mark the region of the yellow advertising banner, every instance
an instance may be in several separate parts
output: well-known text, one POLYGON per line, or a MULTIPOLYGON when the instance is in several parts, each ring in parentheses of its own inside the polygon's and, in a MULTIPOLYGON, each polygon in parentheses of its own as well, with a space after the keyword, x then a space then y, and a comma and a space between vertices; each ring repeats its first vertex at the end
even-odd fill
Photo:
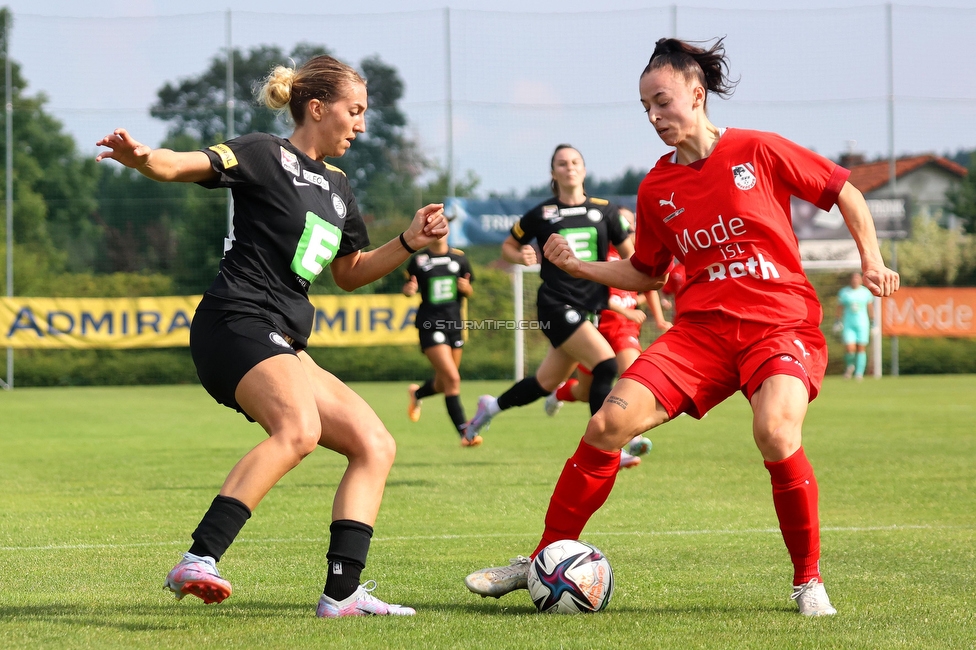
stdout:
MULTIPOLYGON (((188 347, 190 322, 201 296, 178 296, 174 297, 106 298, 0 298, 0 348, 37 349, 66 348, 118 348, 188 347)), ((398 295, 352 294, 309 296, 315 310, 309 346, 346 346, 409 345, 419 342, 414 322, 419 299, 398 295)))
POLYGON ((890 297, 882 299, 882 333, 887 336, 935 337, 976 337, 976 323, 973 318, 976 313, 976 288, 902 288, 890 297))

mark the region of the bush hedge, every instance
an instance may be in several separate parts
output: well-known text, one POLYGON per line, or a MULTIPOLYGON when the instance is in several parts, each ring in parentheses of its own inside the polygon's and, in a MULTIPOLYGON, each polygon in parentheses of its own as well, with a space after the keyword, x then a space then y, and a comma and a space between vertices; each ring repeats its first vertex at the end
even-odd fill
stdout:
MULTIPOLYGON (((196 383, 197 377, 187 348, 171 349, 111 350, 16 350, 15 355, 15 386, 49 386, 196 383)), ((323 367, 345 381, 421 381, 431 375, 431 367, 417 345, 364 348, 311 348, 308 353, 323 367)), ((901 338, 899 351, 900 373, 907 374, 976 373, 976 339, 917 339, 901 338)), ((137 274, 116 274, 109 276, 61 275, 42 292, 48 295, 98 296, 167 295, 171 290, 170 280, 164 276, 137 274)), ((464 379, 510 379, 513 375, 513 331, 500 330, 471 330, 464 351, 461 369, 464 379)), ((472 253, 476 279, 475 292, 469 302, 468 314, 470 319, 510 318, 514 312, 511 278, 506 272, 482 264, 492 261, 493 252, 481 250, 472 253)), ((835 317, 837 291, 848 281, 849 273, 811 273, 811 280, 821 299, 825 315, 823 328, 829 347, 828 375, 843 373, 843 345, 830 330, 835 317)), ((540 358, 547 343, 538 332, 530 332, 531 359, 540 358)), ((890 370, 890 342, 886 338, 883 344, 884 373, 890 370)), ((647 325, 647 342, 654 337, 653 326, 647 325)))

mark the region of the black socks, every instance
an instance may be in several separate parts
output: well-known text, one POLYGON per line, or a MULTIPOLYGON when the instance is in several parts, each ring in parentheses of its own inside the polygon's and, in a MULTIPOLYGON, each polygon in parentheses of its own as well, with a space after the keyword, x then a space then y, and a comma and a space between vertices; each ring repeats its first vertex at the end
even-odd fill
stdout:
POLYGON ((459 434, 463 435, 466 418, 463 406, 459 395, 445 396, 445 402, 449 415, 459 434))
POLYGON ((192 554, 200 556, 209 556, 219 561, 251 515, 251 510, 244 504, 235 498, 218 495, 215 499, 192 535, 193 543, 189 550, 192 554))
POLYGON ((372 526, 352 520, 336 520, 330 526, 330 542, 327 554, 328 566, 328 574, 323 594, 337 601, 341 601, 353 594, 359 586, 361 573, 364 569, 373 531, 372 526))
POLYGON ((502 410, 506 410, 513 407, 526 405, 540 398, 548 395, 549 391, 544 390, 540 385, 535 376, 530 376, 518 382, 497 398, 498 407, 502 410))
POLYGON ((415 397, 419 400, 429 396, 435 394, 436 392, 434 388, 434 379, 429 379, 415 391, 415 397))
POLYGON ((602 406, 605 400, 611 391, 618 369, 617 363, 615 358, 611 358, 598 363, 592 370, 593 379, 589 394, 589 402, 591 415, 595 414, 602 406))

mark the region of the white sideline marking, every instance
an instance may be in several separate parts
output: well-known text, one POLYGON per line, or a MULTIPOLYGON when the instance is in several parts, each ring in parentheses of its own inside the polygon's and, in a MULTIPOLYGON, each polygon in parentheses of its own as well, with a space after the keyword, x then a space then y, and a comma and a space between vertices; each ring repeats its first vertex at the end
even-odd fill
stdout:
MULTIPOLYGON (((701 530, 588 532, 587 537, 610 536, 671 536, 772 534, 780 532, 778 528, 764 529, 705 529, 701 530)), ((116 544, 77 544, 30 546, 0 546, 0 551, 40 551, 63 550, 115 549, 149 547, 184 546, 189 544, 188 540, 176 541, 120 543, 116 544)), ((531 537, 539 533, 490 533, 488 534, 458 534, 415 536, 375 537, 372 542, 456 540, 495 538, 531 537)), ((865 532, 919 530, 971 529, 975 526, 890 525, 869 527, 822 527, 821 532, 865 532)), ((275 538, 253 539, 244 538, 236 541, 235 544, 279 544, 302 543, 327 543, 329 538, 275 538)))

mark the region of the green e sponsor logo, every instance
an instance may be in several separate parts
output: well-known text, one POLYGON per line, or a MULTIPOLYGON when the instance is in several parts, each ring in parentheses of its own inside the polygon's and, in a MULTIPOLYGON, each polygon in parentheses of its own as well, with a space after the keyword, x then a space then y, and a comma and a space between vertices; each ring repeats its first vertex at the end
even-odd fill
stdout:
POLYGON ((582 261, 598 261, 597 248, 597 232, 595 227, 583 227, 581 228, 571 228, 559 230, 559 234, 565 238, 577 258, 582 261))
POLYGON ((457 299, 456 280, 456 276, 444 276, 438 277, 430 278, 429 287, 429 295, 431 303, 441 303, 453 301, 457 299))
POLYGON ((338 228, 309 211, 305 218, 305 227, 290 267, 292 271, 309 282, 313 282, 332 261, 338 249, 342 233, 338 228))

